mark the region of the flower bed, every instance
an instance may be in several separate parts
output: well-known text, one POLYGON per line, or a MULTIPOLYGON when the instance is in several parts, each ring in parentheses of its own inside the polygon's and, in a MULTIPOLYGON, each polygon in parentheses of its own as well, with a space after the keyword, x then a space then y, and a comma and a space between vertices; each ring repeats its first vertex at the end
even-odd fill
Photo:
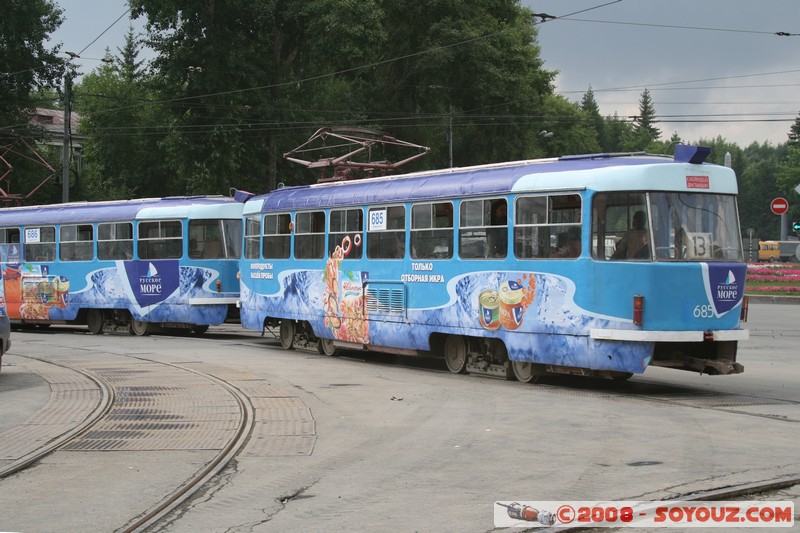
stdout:
POLYGON ((755 294, 794 295, 800 295, 800 269, 797 268, 797 264, 749 264, 748 269, 746 287, 746 293, 755 294))

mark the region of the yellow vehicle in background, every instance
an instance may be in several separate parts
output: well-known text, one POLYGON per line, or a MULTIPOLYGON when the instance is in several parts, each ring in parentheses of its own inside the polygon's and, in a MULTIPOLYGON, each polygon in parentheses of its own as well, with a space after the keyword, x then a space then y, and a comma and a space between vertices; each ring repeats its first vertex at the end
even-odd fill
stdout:
POLYGON ((764 261, 775 262, 779 260, 780 256, 780 247, 778 241, 759 241, 758 256, 758 261, 764 261))

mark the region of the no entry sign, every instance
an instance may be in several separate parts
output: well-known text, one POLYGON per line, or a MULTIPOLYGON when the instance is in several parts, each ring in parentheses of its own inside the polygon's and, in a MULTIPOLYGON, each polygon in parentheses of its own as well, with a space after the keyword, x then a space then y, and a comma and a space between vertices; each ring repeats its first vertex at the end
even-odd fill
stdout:
POLYGON ((787 212, 789 207, 787 200, 781 197, 778 197, 771 201, 770 207, 773 213, 777 215, 781 215, 787 212))

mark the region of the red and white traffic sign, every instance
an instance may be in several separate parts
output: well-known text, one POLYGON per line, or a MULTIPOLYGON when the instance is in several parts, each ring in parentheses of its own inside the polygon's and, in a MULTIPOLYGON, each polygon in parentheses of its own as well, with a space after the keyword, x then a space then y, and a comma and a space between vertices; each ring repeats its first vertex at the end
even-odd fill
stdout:
POLYGON ((771 210, 774 214, 779 215, 785 214, 788 210, 788 203, 786 199, 781 197, 773 199, 770 205, 771 210))

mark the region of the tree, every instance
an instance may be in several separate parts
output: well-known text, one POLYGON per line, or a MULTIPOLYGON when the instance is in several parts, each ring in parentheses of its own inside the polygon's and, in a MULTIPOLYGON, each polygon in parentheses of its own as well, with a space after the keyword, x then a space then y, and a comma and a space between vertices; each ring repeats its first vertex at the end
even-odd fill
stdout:
MULTIPOLYGON (((44 172, 41 166, 25 158, 36 157, 27 146, 34 148, 34 141, 43 137, 43 131, 30 127, 30 118, 34 110, 39 104, 40 95, 56 89, 65 72, 65 61, 58 57, 60 44, 49 48, 45 44, 63 20, 61 10, 49 0, 5 1, 0 19, 0 145, 7 147, 18 146, 23 157, 13 160, 14 171, 15 189, 27 193, 39 184, 49 171, 44 172)), ((3 186, 8 191, 7 181, 3 186)))
POLYGON ((788 201, 790 207, 786 217, 791 221, 796 221, 800 220, 800 206, 798 205, 796 189, 800 184, 800 144, 790 144, 785 157, 778 166, 775 173, 778 190, 781 196, 791 200, 788 201))
POLYGON ((171 126, 162 144, 172 171, 188 193, 227 193, 232 186, 260 192, 274 188, 280 175, 283 182, 301 174, 301 170, 286 163, 279 154, 295 146, 320 124, 363 117, 363 69, 333 74, 374 62, 383 42, 380 12, 375 1, 341 2, 334 0, 295 0, 279 3, 269 1, 135 0, 131 2, 134 15, 147 15, 150 29, 147 42, 159 54, 154 62, 156 87, 167 106, 171 126))
POLYGON ((84 171, 78 182, 77 195, 89 200, 114 199, 181 194, 185 191, 172 179, 165 163, 164 153, 158 143, 166 136, 163 119, 164 110, 150 88, 151 80, 138 57, 140 48, 131 27, 117 57, 107 52, 102 65, 84 78, 75 88, 75 106, 82 116, 80 133, 88 138, 84 144, 84 171))
POLYGON ((790 145, 800 146, 800 113, 792 125, 788 135, 790 145))
POLYGON ((575 104, 558 95, 546 95, 544 99, 545 119, 542 132, 540 143, 545 145, 545 156, 554 157, 567 154, 581 154, 598 153, 601 149, 592 126, 591 118, 575 104))
POLYGON ((634 135, 634 131, 632 126, 629 122, 621 120, 616 112, 613 116, 604 118, 605 126, 604 128, 606 136, 605 144, 602 148, 608 152, 618 152, 627 150, 632 143, 632 139, 634 135))
POLYGON ((56 45, 52 48, 45 47, 45 42, 50 39, 50 34, 58 28, 63 20, 61 16, 62 12, 56 5, 47 0, 25 0, 4 4, 2 16, 0 20, 0 96, 0 124, 4 124, 3 133, 8 134, 11 130, 18 131, 26 129, 30 112, 36 105, 36 91, 57 88, 64 73, 65 61, 57 56, 61 45, 56 45))
POLYGON ((383 57, 389 60, 374 69, 370 119, 376 124, 386 125, 388 129, 401 129, 406 139, 432 147, 432 154, 419 163, 433 167, 447 166, 449 162, 447 142, 451 122, 454 140, 454 165, 460 166, 536 156, 544 153, 544 144, 537 134, 544 129, 545 97, 553 93, 552 83, 556 73, 544 69, 536 39, 537 33, 531 12, 512 0, 478 0, 465 4, 456 0, 428 0, 416 2, 385 0, 382 4, 387 35, 383 57))
POLYGON ((639 113, 634 120, 634 136, 632 150, 644 150, 654 141, 659 139, 661 132, 655 125, 657 121, 655 108, 648 89, 643 90, 639 103, 639 113))
POLYGON ((739 186, 739 205, 741 228, 754 228, 756 236, 762 239, 777 239, 780 235, 779 218, 771 212, 769 206, 771 200, 780 194, 780 189, 776 181, 776 172, 782 158, 781 154, 782 150, 771 146, 768 142, 763 144, 753 143, 744 149, 742 154, 745 165, 737 171, 739 186))
POLYGON ((594 130, 595 138, 602 151, 610 151, 609 143, 606 131, 606 122, 602 117, 591 86, 589 86, 588 90, 583 96, 581 101, 580 108, 588 117, 590 126, 594 130))

